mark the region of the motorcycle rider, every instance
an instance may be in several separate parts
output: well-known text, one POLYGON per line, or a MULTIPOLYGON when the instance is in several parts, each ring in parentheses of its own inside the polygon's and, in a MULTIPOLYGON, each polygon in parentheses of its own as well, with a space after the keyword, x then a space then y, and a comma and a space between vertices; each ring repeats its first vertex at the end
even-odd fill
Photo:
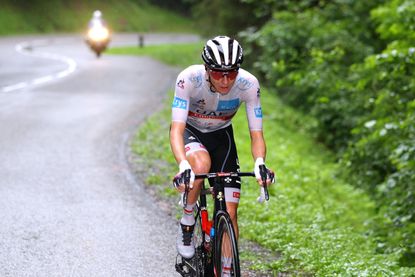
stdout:
POLYGON ((107 25, 105 21, 102 16, 102 12, 99 10, 95 10, 93 13, 92 17, 88 24, 88 27, 89 29, 97 27, 106 27, 107 25))

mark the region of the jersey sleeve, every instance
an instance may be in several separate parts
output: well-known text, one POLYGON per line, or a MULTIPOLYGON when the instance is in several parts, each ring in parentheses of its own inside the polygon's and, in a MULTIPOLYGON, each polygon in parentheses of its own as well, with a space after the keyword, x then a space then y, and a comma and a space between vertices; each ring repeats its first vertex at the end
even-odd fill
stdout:
POLYGON ((172 105, 172 122, 186 122, 188 114, 189 109, 190 93, 190 85, 188 81, 187 82, 186 77, 185 70, 178 75, 176 82, 175 91, 173 100, 172 105))
POLYGON ((249 129, 252 131, 258 131, 262 130, 262 110, 260 100, 260 87, 258 82, 256 78, 255 78, 252 85, 245 95, 246 113, 247 116, 249 129))

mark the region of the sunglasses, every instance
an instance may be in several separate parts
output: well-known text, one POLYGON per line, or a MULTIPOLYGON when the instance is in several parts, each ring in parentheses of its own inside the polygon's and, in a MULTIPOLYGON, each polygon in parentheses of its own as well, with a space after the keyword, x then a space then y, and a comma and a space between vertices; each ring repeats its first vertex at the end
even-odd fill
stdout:
POLYGON ((208 68, 209 73, 212 78, 216 80, 220 80, 220 79, 225 77, 226 76, 230 79, 232 80, 236 78, 238 74, 238 69, 233 70, 229 71, 220 71, 209 69, 208 68))

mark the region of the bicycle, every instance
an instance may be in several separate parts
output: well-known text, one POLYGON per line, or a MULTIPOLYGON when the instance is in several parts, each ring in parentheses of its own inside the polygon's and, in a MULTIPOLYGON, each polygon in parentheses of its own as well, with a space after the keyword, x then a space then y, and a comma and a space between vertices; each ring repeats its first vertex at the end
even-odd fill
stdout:
MULTIPOLYGON (((205 188, 205 184, 203 181, 201 192, 194 212, 195 220, 195 225, 193 237, 195 244, 195 255, 189 259, 185 259, 178 254, 176 261, 176 270, 184 277, 222 276, 222 252, 225 252, 226 256, 232 258, 231 269, 231 276, 237 277, 241 276, 240 271, 239 255, 237 241, 233 225, 226 208, 224 189, 224 183, 232 177, 255 177, 254 172, 220 172, 216 173, 197 174, 194 179, 208 179, 214 181, 209 188, 205 188), (213 214, 212 219, 209 220, 206 195, 211 194, 214 199, 213 214)), ((182 200, 184 207, 187 202, 187 196, 189 189, 190 171, 187 179, 185 177, 185 190, 182 200)), ((261 179, 265 184, 267 177, 267 168, 263 164, 260 168, 261 179)), ((269 193, 265 185, 263 191, 265 200, 269 200, 269 193)))

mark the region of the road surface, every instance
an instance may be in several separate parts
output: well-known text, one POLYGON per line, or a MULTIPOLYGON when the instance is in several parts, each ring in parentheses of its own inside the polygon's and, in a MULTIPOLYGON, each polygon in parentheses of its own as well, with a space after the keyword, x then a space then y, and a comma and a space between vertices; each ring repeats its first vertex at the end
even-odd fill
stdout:
MULTIPOLYGON (((104 55, 99 59, 86 47, 81 36, 71 35, 53 36, 0 37, 0 270, 0 276, 177 276, 174 269, 176 223, 162 212, 146 193, 136 177, 131 172, 126 160, 129 140, 139 124, 163 102, 169 89, 173 87, 178 69, 172 68, 146 57, 133 57, 104 55)), ((166 43, 184 41, 198 41, 195 36, 157 35, 147 35, 144 43, 166 43)), ((112 45, 137 44, 137 34, 114 36, 112 45)))

